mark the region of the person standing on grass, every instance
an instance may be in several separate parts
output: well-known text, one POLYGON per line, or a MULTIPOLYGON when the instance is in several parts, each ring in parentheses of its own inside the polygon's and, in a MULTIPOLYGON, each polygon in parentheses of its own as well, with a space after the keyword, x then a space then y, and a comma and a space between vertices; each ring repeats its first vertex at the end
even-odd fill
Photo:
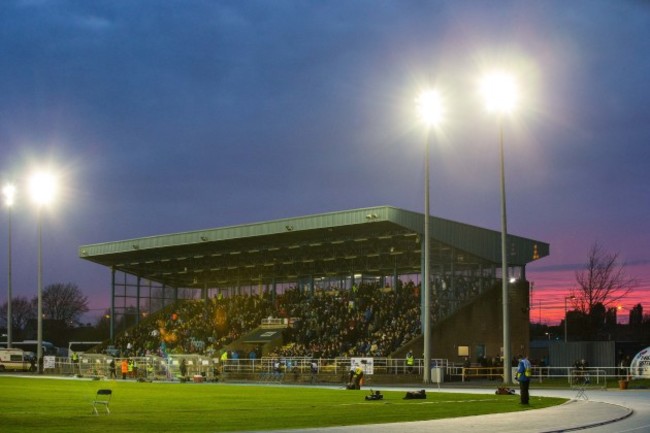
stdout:
POLYGON ((113 360, 112 358, 109 364, 109 378, 117 379, 116 378, 116 366, 114 358, 113 360))
POLYGON ((127 376, 128 372, 128 362, 126 358, 123 358, 121 362, 121 367, 122 379, 125 380, 127 376))
POLYGON ((414 357, 412 351, 409 350, 407 354, 406 355, 406 364, 408 373, 413 373, 414 361, 414 357))
POLYGON ((182 359, 180 365, 179 370, 180 368, 180 373, 182 378, 185 379, 185 378, 187 374, 187 364, 185 359, 182 359))
POLYGON ((532 373, 532 367, 530 362, 525 355, 518 355, 519 360, 516 378, 519 382, 520 388, 520 403, 523 405, 529 405, 529 390, 530 380, 532 373))
POLYGON ((318 366, 318 365, 315 359, 312 359, 312 360, 310 364, 311 380, 312 385, 313 384, 317 382, 318 366))
POLYGON ((350 386, 349 389, 353 389, 360 390, 362 384, 364 373, 362 368, 360 365, 352 366, 349 375, 349 382, 350 386))

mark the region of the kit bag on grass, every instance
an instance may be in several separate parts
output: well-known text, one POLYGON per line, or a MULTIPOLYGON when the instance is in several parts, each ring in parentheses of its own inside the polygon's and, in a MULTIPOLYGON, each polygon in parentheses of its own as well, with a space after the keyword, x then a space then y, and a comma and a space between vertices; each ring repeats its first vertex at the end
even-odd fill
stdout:
POLYGON ((424 389, 417 391, 412 391, 406 392, 404 399, 426 399, 426 393, 424 389))
POLYGON ((365 396, 365 400, 383 400, 383 396, 384 397, 379 390, 376 391, 370 390, 370 394, 365 396))

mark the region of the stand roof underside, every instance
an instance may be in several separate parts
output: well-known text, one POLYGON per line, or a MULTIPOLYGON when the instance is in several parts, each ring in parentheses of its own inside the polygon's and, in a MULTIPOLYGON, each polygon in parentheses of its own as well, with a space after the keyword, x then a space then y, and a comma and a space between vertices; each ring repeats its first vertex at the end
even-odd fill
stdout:
MULTIPOLYGON (((79 257, 130 274, 172 287, 203 288, 242 286, 275 283, 289 283, 311 278, 345 277, 355 274, 370 276, 402 275, 420 273, 423 259, 421 241, 424 231, 424 215, 390 206, 380 206, 211 229, 79 246, 79 257)), ((501 232, 435 217, 430 217, 430 261, 433 274, 439 268, 461 272, 501 266, 501 232)), ((513 235, 507 235, 508 266, 522 266, 549 255, 549 244, 513 235)))

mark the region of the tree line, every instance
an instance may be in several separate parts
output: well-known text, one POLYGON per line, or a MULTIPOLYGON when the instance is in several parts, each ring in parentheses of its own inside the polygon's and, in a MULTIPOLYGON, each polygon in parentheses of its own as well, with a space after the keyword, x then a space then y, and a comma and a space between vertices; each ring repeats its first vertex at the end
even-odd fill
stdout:
MULTIPOLYGON (((68 343, 65 338, 71 330, 82 327, 81 319, 83 315, 89 311, 88 304, 88 299, 74 283, 56 283, 44 287, 42 295, 42 303, 43 319, 48 324, 44 328, 45 340, 60 344, 68 343)), ((18 296, 12 299, 12 337, 15 342, 26 339, 36 339, 36 330, 38 301, 36 296, 30 298, 18 296)), ((0 323, 7 324, 8 314, 8 301, 0 307, 0 323)))
POLYGON ((570 291, 571 308, 557 327, 550 327, 538 324, 531 329, 531 336, 541 337, 553 335, 557 340, 563 337, 564 330, 568 328, 569 340, 576 341, 648 339, 650 335, 650 315, 644 315, 642 303, 637 304, 630 309, 628 326, 623 329, 616 321, 620 311, 618 304, 638 287, 638 280, 627 273, 626 266, 620 259, 619 253, 610 253, 596 241, 590 248, 585 266, 575 272, 576 285, 570 291))

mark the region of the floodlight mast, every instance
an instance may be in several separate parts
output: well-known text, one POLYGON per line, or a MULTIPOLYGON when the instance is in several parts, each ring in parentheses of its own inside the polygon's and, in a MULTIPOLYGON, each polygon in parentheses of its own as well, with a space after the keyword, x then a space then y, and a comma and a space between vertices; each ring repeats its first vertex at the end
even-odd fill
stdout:
POLYGON ((34 174, 30 179, 29 188, 32 199, 37 206, 38 244, 37 297, 37 370, 39 374, 43 374, 43 309, 42 294, 43 290, 42 265, 42 218, 43 208, 52 202, 54 198, 56 189, 56 181, 53 175, 43 172, 34 174))
POLYGON ((481 88, 487 112, 495 112, 498 116, 500 163, 501 216, 501 230, 502 292, 503 340, 503 355, 504 381, 507 385, 512 383, 510 326, 508 286, 509 282, 508 274, 507 247, 506 243, 507 233, 506 194, 505 183, 503 118, 512 112, 516 106, 518 97, 516 85, 513 77, 509 74, 498 70, 484 77, 481 88))
POLYGON ((12 219, 12 209, 15 201, 16 189, 13 184, 6 184, 2 190, 3 195, 5 199, 5 204, 7 208, 8 216, 8 265, 7 306, 7 347, 11 349, 13 341, 13 332, 12 324, 13 320, 12 301, 12 219))
POLYGON ((423 275, 422 280, 424 299, 423 338, 424 360, 423 383, 431 383, 431 316, 430 259, 430 198, 429 185, 430 187, 429 165, 430 142, 434 132, 433 128, 439 124, 442 118, 442 105, 440 96, 438 92, 434 90, 429 90, 422 93, 417 101, 419 115, 421 119, 427 127, 427 131, 425 143, 425 182, 424 213, 424 237, 423 246, 424 252, 423 275))

